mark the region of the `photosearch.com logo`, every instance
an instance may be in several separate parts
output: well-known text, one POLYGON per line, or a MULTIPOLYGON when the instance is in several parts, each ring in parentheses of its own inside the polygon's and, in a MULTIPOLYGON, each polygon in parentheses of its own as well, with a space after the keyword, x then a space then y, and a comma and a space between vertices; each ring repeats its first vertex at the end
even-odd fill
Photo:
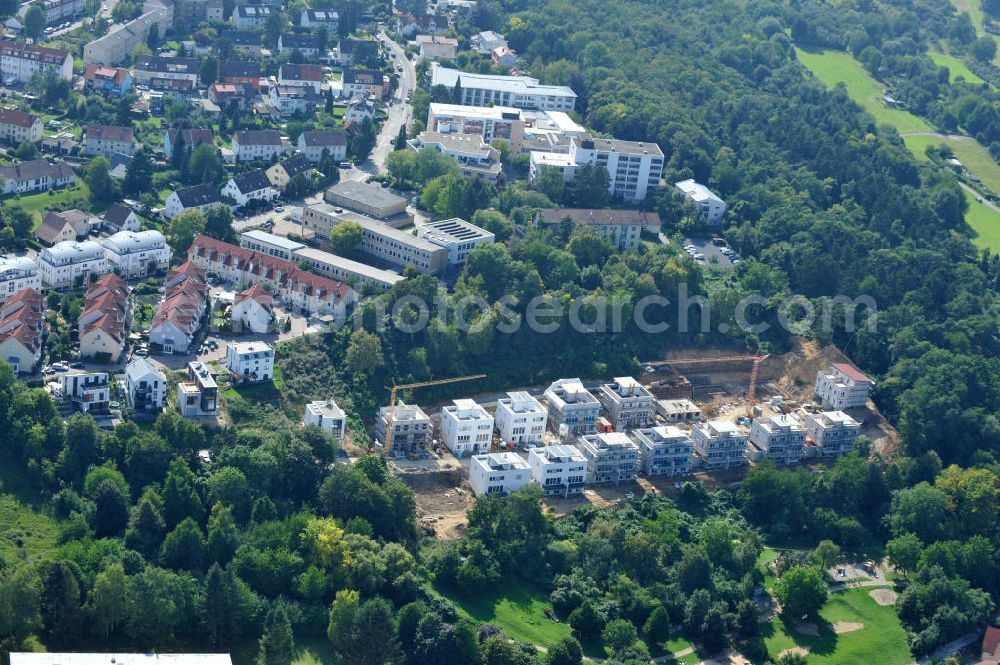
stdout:
MULTIPOLYGON (((517 296, 506 294, 493 303, 474 295, 457 298, 436 296, 431 303, 415 295, 404 295, 390 304, 384 295, 372 301, 376 329, 380 332, 392 327, 408 335, 423 332, 433 319, 473 335, 492 325, 499 333, 512 334, 526 326, 534 332, 542 334, 556 333, 568 326, 574 332, 595 334, 624 332, 630 325, 647 334, 663 334, 668 332, 705 334, 741 332, 760 335, 777 326, 791 334, 856 332, 861 324, 870 332, 877 331, 877 304, 871 296, 839 296, 810 299, 800 295, 791 295, 776 302, 759 294, 744 295, 734 303, 714 306, 708 297, 700 294, 691 295, 687 283, 681 283, 674 299, 658 294, 646 295, 635 302, 602 295, 590 295, 574 298, 568 304, 561 298, 547 294, 534 297, 522 305, 517 296), (764 319, 773 309, 773 323, 764 319)), ((366 310, 360 307, 353 316, 354 329, 365 329, 366 310)), ((347 323, 341 318, 336 325, 347 323)))

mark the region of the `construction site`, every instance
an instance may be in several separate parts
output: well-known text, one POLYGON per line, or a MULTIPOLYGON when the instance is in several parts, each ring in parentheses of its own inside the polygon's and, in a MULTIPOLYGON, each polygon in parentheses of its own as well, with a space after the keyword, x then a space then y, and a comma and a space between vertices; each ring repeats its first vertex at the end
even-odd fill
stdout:
MULTIPOLYGON (((850 363, 836 347, 820 347, 812 341, 798 339, 793 349, 785 353, 761 356, 741 354, 720 349, 676 349, 662 358, 643 363, 641 376, 635 377, 659 400, 657 424, 668 422, 684 427, 694 421, 718 419, 746 426, 755 418, 790 413, 814 413, 820 410, 814 401, 813 390, 817 372, 835 363, 850 363), (675 407, 688 412, 664 416, 661 407, 669 410, 675 407)), ((431 446, 424 455, 387 459, 393 472, 415 490, 419 525, 443 540, 460 537, 464 530, 467 512, 475 501, 468 483, 469 459, 456 458, 443 444, 440 429, 440 410, 445 404, 423 405, 432 423, 431 446)), ((599 507, 613 506, 649 491, 675 494, 684 482, 696 481, 711 489, 736 487, 748 467, 719 471, 698 470, 683 477, 638 478, 618 486, 588 486, 577 497, 544 499, 549 513, 562 515, 587 502, 599 507)), ((888 460, 898 451, 898 436, 870 402, 867 407, 848 410, 849 415, 862 424, 861 435, 873 441, 873 452, 888 460)), ((495 413, 496 401, 506 393, 469 395, 490 413, 495 413)), ((829 462, 807 458, 799 467, 819 471, 829 462)), ((544 385, 510 388, 525 391, 543 401, 544 385)), ((545 446, 566 442, 550 428, 544 434, 545 446)), ((513 445, 502 442, 494 432, 492 451, 515 450, 513 445)), ((589 389, 607 381, 608 376, 582 379, 589 389)), ((478 376, 443 380, 453 382, 482 377, 478 376)))

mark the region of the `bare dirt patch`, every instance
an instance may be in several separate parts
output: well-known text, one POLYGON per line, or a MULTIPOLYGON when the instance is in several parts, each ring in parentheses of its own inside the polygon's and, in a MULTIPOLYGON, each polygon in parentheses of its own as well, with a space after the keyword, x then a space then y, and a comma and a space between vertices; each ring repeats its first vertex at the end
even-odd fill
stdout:
POLYGON ((737 652, 730 650, 719 656, 709 659, 703 660, 700 665, 752 665, 750 660, 737 652))
POLYGON ((853 622, 845 622, 841 621, 834 624, 833 629, 836 634, 840 634, 852 632, 865 628, 863 623, 853 622))
POLYGON ((799 634, 811 636, 819 636, 819 628, 815 623, 809 622, 804 623, 799 623, 795 624, 795 629, 799 634))
POLYGON ((869 592, 870 597, 874 599, 876 603, 882 606, 887 606, 894 605, 898 596, 896 592, 890 589, 878 588, 880 589, 875 589, 869 592))
POLYGON ((783 657, 787 654, 793 654, 797 655, 806 656, 809 654, 809 648, 805 647, 798 646, 798 647, 789 648, 784 650, 780 652, 779 657, 783 657))
POLYGON ((432 530, 437 538, 443 540, 452 540, 460 538, 464 533, 467 526, 467 513, 473 506, 474 498, 470 488, 465 484, 458 487, 441 485, 421 488, 415 491, 416 511, 418 525, 428 530, 432 530))

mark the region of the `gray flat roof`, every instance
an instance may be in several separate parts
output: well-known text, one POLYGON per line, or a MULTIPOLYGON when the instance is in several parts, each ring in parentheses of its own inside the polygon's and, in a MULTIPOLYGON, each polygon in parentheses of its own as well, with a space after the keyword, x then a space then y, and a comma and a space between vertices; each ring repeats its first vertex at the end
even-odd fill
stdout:
POLYGON ((295 256, 304 259, 339 267, 346 271, 352 272, 369 278, 373 280, 389 284, 394 284, 405 279, 402 275, 392 271, 380 269, 369 265, 314 248, 304 247, 294 252, 295 256))
POLYGON ((406 199, 396 195, 384 188, 356 181, 344 181, 330 187, 327 191, 339 196, 359 201, 375 207, 384 208, 407 203, 406 199))
POLYGON ((446 249, 425 239, 404 231, 396 229, 385 223, 360 214, 349 212, 336 213, 336 207, 327 203, 320 203, 307 206, 315 210, 330 215, 341 220, 355 222, 364 229, 393 240, 407 244, 416 249, 431 252, 446 252, 446 249))
POLYGON ((264 243, 292 251, 305 247, 303 243, 297 242, 284 237, 268 233, 261 230, 251 230, 241 234, 241 238, 246 237, 264 243))

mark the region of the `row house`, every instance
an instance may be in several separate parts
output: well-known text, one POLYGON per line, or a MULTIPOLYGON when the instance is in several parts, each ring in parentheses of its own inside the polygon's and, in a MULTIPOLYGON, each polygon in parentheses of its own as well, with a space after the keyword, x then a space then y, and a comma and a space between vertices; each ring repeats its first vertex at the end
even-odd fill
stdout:
POLYGON ((37 143, 42 140, 43 130, 41 117, 12 108, 0 108, 0 140, 10 145, 16 146, 24 142, 37 143))
POLYGON ((748 436, 745 429, 733 423, 722 420, 709 420, 708 422, 695 424, 692 428, 691 435, 695 451, 704 467, 710 470, 725 470, 745 465, 748 436))
POLYGON ((238 5, 235 7, 230 20, 237 27, 243 30, 254 29, 263 29, 267 23, 272 14, 278 14, 281 8, 263 4, 251 4, 249 5, 238 5))
POLYGON ((537 482, 546 496, 561 496, 566 497, 581 493, 586 482, 587 470, 587 459, 576 446, 569 445, 553 445, 533 448, 529 451, 528 460, 533 479, 537 482))
POLYGON ((0 258, 0 304, 25 289, 41 290, 41 281, 35 260, 26 257, 0 258))
POLYGON ((642 428, 652 424, 654 419, 655 399, 651 392, 635 379, 631 377, 616 377, 612 383, 603 384, 600 388, 597 396, 603 407, 609 421, 617 432, 642 428))
POLYGON ((128 320, 128 286, 126 280, 113 273, 108 273, 89 286, 85 294, 83 308, 78 319, 78 335, 80 346, 80 357, 85 358, 100 358, 108 362, 116 361, 124 352, 128 320))
POLYGON ((587 484, 611 483, 617 485, 624 481, 634 480, 637 474, 639 455, 638 447, 624 432, 602 432, 578 437, 578 447, 587 460, 587 484))
POLYGON ((597 429, 601 409, 601 405, 597 398, 586 389, 579 378, 557 380, 548 387, 544 394, 552 420, 553 429, 561 433, 564 425, 566 435, 584 435, 594 433, 597 429))
POLYGON ((502 442, 510 444, 540 446, 544 444, 544 435, 547 423, 548 413, 544 406, 527 392, 523 391, 508 392, 508 397, 498 399, 495 415, 497 429, 502 442))
POLYGON ((205 269, 200 268, 191 261, 187 261, 168 273, 164 283, 165 290, 164 299, 158 308, 150 325, 149 338, 150 345, 156 347, 164 354, 187 353, 192 345, 195 334, 201 326, 202 320, 208 308, 208 288, 205 269))
POLYGON ((521 457, 515 453, 509 452, 477 454, 471 458, 469 471, 470 485, 475 496, 493 495, 507 496, 528 484, 531 479, 531 470, 527 462, 521 457))
POLYGON ((0 358, 7 363, 15 374, 31 374, 40 363, 42 355, 45 329, 45 299, 39 290, 28 288, 5 300, 0 306, 0 358))
POLYGON ((63 162, 51 163, 45 159, 36 159, 22 162, 12 166, 0 166, 0 194, 27 194, 36 192, 49 191, 73 184, 76 177, 74 172, 70 166, 63 162))
POLYGON ((0 78, 6 83, 28 83, 36 74, 52 72, 62 79, 71 81, 73 72, 73 57, 68 51, 15 41, 0 41, 0 78))
POLYGON ((800 462, 804 453, 806 434, 806 429, 797 417, 791 414, 779 414, 756 418, 751 427, 749 435, 749 441, 752 446, 749 452, 754 455, 760 454, 777 464, 796 464, 800 462))
POLYGON ((257 334, 265 334, 274 332, 277 327, 276 299, 272 293, 257 283, 235 295, 230 318, 234 325, 238 324, 241 331, 257 334))
POLYGON ((273 186, 266 173, 263 169, 256 169, 233 176, 222 189, 222 196, 232 201, 236 207, 240 208, 254 201, 260 201, 269 202, 276 198, 280 192, 273 186))
POLYGON ((128 279, 145 277, 165 271, 169 266, 171 251, 162 233, 155 230, 137 231, 121 231, 102 241, 111 269, 128 279))
POLYGON ((338 32, 339 24, 339 16, 337 11, 329 9, 310 9, 308 8, 301 12, 299 25, 303 28, 314 29, 325 28, 328 34, 334 34, 338 32))
POLYGON ((387 433, 392 430, 392 450, 387 451, 395 457, 404 457, 423 454, 429 446, 432 430, 431 418, 418 405, 409 405, 400 400, 391 408, 387 406, 380 408, 375 427, 375 439, 384 449, 387 439, 387 433))
POLYGON ((136 57, 132 72, 135 83, 150 86, 152 79, 165 80, 182 80, 189 81, 194 88, 198 85, 200 64, 199 58, 140 55, 136 57))
POLYGON ((688 433, 672 425, 634 430, 631 435, 639 449, 641 469, 644 476, 678 476, 690 473, 694 460, 692 440, 688 433))
POLYGON ((827 411, 816 414, 806 414, 806 426, 807 444, 817 450, 820 457, 831 459, 836 459, 853 451, 861 430, 861 423, 842 411, 827 411))
POLYGON ((273 161, 284 154, 285 149, 282 143, 280 133, 276 130, 243 130, 235 132, 232 141, 232 148, 237 161, 243 162, 248 161, 273 161))
POLYGON ((348 308, 357 301, 357 293, 346 284, 304 271, 296 263, 263 254, 204 236, 199 234, 189 250, 189 258, 196 264, 216 275, 233 282, 242 288, 255 283, 268 288, 284 304, 308 313, 330 314, 341 320, 346 320, 348 308))
POLYGON ((133 131, 132 127, 102 125, 86 125, 83 131, 83 151, 84 155, 109 157, 115 153, 132 156, 136 148, 133 138, 133 131))
POLYGON ((163 410, 166 406, 167 382, 165 374, 159 370, 146 358, 137 358, 125 366, 125 387, 126 399, 129 406, 136 414, 154 414, 163 410))

